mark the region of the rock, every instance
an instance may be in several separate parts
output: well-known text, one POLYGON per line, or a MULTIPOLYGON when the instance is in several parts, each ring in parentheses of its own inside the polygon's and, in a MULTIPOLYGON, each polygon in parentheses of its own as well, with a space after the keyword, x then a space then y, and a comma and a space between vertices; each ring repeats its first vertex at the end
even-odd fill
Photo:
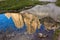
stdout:
POLYGON ((27 13, 23 14, 25 25, 26 23, 27 28, 27 32, 30 34, 35 32, 37 28, 40 28, 40 22, 37 16, 36 16, 32 14, 27 13))
POLYGON ((22 18, 21 14, 17 13, 13 14, 15 13, 11 13, 11 15, 16 27, 18 28, 22 28, 24 24, 23 22, 23 18, 22 18))
POLYGON ((31 40, 31 38, 26 34, 27 35, 23 34, 23 35, 17 33, 17 35, 13 38, 9 40, 31 40))
POLYGON ((49 16, 55 20, 55 21, 60 22, 60 7, 56 6, 54 3, 50 3, 46 5, 37 5, 34 7, 33 7, 30 9, 19 12, 22 13, 30 13, 38 16, 40 19, 45 17, 49 16), (53 15, 54 15, 54 16, 53 17, 53 15))
POLYGON ((11 16, 14 23, 17 28, 17 29, 22 28, 23 28, 24 24, 25 23, 27 31, 27 33, 29 33, 30 34, 35 32, 38 27, 39 30, 40 26, 40 22, 37 16, 32 14, 27 13, 23 14, 19 13, 5 13, 5 14, 8 18, 8 20, 11 16))
POLYGON ((47 17, 40 19, 43 20, 43 24, 44 24, 46 30, 54 30, 54 31, 59 28, 57 25, 56 21, 50 17, 47 17))
POLYGON ((11 16, 14 22, 16 27, 18 28, 22 28, 24 24, 23 21, 21 14, 17 13, 5 13, 6 17, 9 19, 11 16))

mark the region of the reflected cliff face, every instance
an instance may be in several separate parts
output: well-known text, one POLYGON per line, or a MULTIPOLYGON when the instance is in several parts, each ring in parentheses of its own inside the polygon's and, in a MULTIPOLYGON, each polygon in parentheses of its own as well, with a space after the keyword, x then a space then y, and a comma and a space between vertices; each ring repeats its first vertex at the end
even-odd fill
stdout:
POLYGON ((54 32, 57 28, 58 30, 58 27, 56 21, 49 17, 46 17, 42 19, 45 27, 47 31, 48 30, 54 30, 54 32))
POLYGON ((5 13, 5 16, 9 19, 11 16, 14 22, 16 27, 18 28, 22 28, 24 23, 23 22, 21 14, 17 13, 5 13))
POLYGON ((9 19, 11 16, 15 25, 18 29, 23 28, 23 27, 25 23, 26 27, 27 33, 31 34, 36 32, 37 29, 40 29, 41 24, 44 24, 46 30, 56 30, 57 29, 56 22, 52 19, 48 17, 46 19, 46 17, 40 20, 43 20, 43 23, 40 23, 41 21, 40 22, 38 16, 35 15, 30 13, 22 13, 24 14, 20 13, 5 13, 5 16, 9 19), (49 19, 48 20, 48 18, 49 18, 49 19))
POLYGON ((12 13, 11 15, 14 22, 17 28, 22 28, 24 24, 23 22, 22 15, 18 13, 14 13, 16 14, 12 13))
POLYGON ((27 28, 27 32, 30 33, 34 33, 38 27, 39 30, 40 26, 40 22, 37 16, 27 13, 26 13, 24 14, 23 14, 25 25, 26 23, 27 28))
POLYGON ((12 18, 14 23, 17 28, 23 28, 25 22, 27 28, 27 32, 30 34, 35 32, 38 27, 39 30, 40 26, 40 22, 37 16, 27 13, 23 14, 19 13, 5 13, 5 16, 9 19, 11 16, 12 18))

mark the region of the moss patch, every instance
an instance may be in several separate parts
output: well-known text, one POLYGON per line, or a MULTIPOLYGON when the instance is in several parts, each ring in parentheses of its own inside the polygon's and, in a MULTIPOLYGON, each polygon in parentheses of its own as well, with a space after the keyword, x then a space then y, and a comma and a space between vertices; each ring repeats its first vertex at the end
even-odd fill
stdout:
POLYGON ((60 0, 57 0, 56 3, 56 5, 60 7, 60 0))
POLYGON ((53 39, 53 40, 57 40, 60 33, 60 29, 58 29, 54 32, 53 39))
POLYGON ((41 2, 37 0, 31 1, 33 0, 7 0, 5 1, 1 1, 0 4, 0 10, 18 10, 23 8, 27 6, 28 7, 29 6, 33 6, 39 4, 41 4, 39 5, 50 3, 48 2, 41 2))

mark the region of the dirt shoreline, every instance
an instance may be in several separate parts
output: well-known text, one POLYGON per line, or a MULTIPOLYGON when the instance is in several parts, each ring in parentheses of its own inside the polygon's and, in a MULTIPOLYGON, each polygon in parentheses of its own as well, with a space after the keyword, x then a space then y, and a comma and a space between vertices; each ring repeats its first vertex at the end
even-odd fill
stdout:
POLYGON ((21 11, 17 10, 0 10, 0 13, 7 13, 5 12, 9 13, 13 13, 11 12, 15 13, 19 13, 21 11))

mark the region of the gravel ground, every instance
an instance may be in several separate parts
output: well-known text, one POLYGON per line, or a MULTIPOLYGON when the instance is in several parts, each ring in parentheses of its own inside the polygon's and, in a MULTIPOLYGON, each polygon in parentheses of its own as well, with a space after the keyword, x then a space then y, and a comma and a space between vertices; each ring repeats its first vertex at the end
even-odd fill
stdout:
POLYGON ((26 33, 18 33, 14 32, 10 33, 0 33, 0 40, 52 40, 53 32, 54 31, 51 31, 47 32, 43 32, 45 33, 49 36, 40 38, 38 34, 39 33, 37 33, 30 35, 26 33))

